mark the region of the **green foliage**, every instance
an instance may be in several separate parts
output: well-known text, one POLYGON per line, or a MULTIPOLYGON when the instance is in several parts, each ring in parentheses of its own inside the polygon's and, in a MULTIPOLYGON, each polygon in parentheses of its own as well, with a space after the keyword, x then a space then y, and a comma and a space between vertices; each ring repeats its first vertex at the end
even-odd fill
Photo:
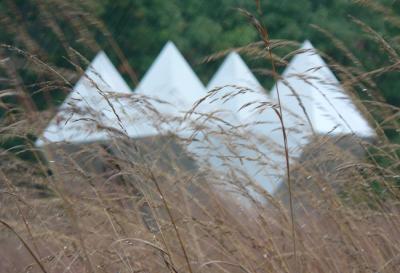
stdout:
MULTIPOLYGON (((104 49, 133 88, 133 81, 121 64, 111 40, 117 44, 140 79, 151 64, 164 44, 169 40, 173 40, 191 64, 203 82, 207 83, 221 61, 202 64, 204 57, 229 48, 243 46, 259 40, 258 32, 236 8, 242 8, 256 15, 267 28, 272 39, 288 39, 300 42, 309 38, 317 48, 345 66, 355 66, 354 62, 338 49, 329 37, 311 25, 316 25, 344 43, 361 62, 364 70, 368 71, 386 66, 393 62, 385 50, 376 43, 376 37, 354 22, 353 17, 360 20, 388 41, 395 50, 399 51, 400 31, 400 1, 386 0, 367 1, 333 0, 284 0, 278 1, 268 0, 260 1, 260 13, 255 1, 245 0, 200 1, 196 0, 88 0, 84 1, 76 0, 69 1, 49 0, 1 0, 0 5, 0 13, 3 29, 0 33, 0 41, 21 48, 63 72, 73 84, 79 74, 73 65, 87 66, 76 54, 71 54, 71 48, 75 50, 90 60, 99 49, 104 49)), ((30 62, 17 55, 16 70, 21 76, 25 88, 32 96, 38 109, 42 110, 47 108, 52 104, 58 105, 66 95, 65 90, 50 88, 49 94, 38 93, 35 83, 52 80, 50 76, 28 69, 30 62)), ((374 77, 382 96, 391 104, 400 106, 400 83, 397 70, 374 77)), ((268 60, 256 61, 248 59, 250 66, 268 68, 270 64, 268 60)), ((259 77, 267 90, 273 84, 272 80, 265 80, 259 77)), ((399 138, 398 132, 387 131, 389 137, 394 140, 399 138)), ((0 82, 0 87, 4 89, 11 88, 9 84, 0 82)), ((0 55, 11 54, 0 48, 0 55)), ((4 73, 4 67, 0 67, 0 74, 4 73)))
MULTIPOLYGON (((65 6, 54 0, 50 1, 35 0, 15 1, 13 6, 8 0, 0 1, 0 15, 5 23, 5 31, 0 32, 0 41, 32 51, 36 42, 39 53, 46 52, 46 61, 50 61, 55 65, 71 69, 71 65, 66 60, 69 56, 52 27, 55 23, 62 30, 68 45, 90 58, 102 47, 118 63, 114 50, 102 32, 93 22, 93 18, 100 18, 140 78, 148 68, 166 41, 173 39, 205 84, 219 64, 199 65, 205 56, 233 47, 242 46, 258 40, 258 34, 243 15, 238 12, 236 8, 243 8, 258 16, 260 20, 268 29, 272 39, 287 39, 301 42, 306 39, 310 39, 316 47, 344 65, 352 65, 351 61, 339 51, 331 40, 310 25, 317 25, 342 41, 361 60, 366 69, 374 69, 388 62, 387 54, 378 54, 383 51, 373 42, 370 35, 362 33, 361 27, 355 24, 349 16, 359 19, 398 47, 400 25, 390 18, 398 16, 400 9, 399 1, 383 0, 376 1, 320 0, 275 1, 269 0, 259 1, 261 13, 257 10, 256 1, 246 0, 199 1, 191 0, 127 0, 73 1, 65 6), (26 27, 27 33, 34 43, 29 47, 22 34, 12 27, 26 27), (97 46, 93 46, 88 37, 82 37, 84 33, 94 32, 97 46), (53 16, 60 11, 60 7, 66 9, 58 16, 53 16), (47 12, 43 12, 43 6, 47 12)), ((388 102, 400 106, 400 97, 397 91, 400 85, 396 80, 397 72, 380 76, 377 80, 388 102)), ((261 63, 256 64, 266 66, 269 62, 261 63)))
MULTIPOLYGON (((254 29, 240 13, 235 8, 243 8, 257 15, 262 23, 268 28, 271 38, 295 40, 301 42, 306 39, 310 39, 319 49, 325 52, 334 59, 345 65, 354 65, 336 47, 331 40, 310 25, 317 25, 342 41, 361 60, 366 70, 376 68, 388 63, 387 54, 382 53, 377 45, 372 42, 370 34, 362 34, 361 28, 352 21, 350 15, 361 20, 390 41, 398 39, 399 25, 395 25, 387 20, 381 20, 384 16, 363 2, 343 0, 329 1, 304 0, 292 1, 287 0, 277 1, 260 1, 262 16, 257 13, 255 1, 228 0, 220 1, 195 1, 181 0, 161 1, 157 0, 137 1, 119 0, 121 1, 104 0, 98 5, 102 7, 99 15, 114 35, 128 57, 130 62, 139 75, 143 75, 164 43, 168 40, 173 40, 179 47, 192 64, 197 64, 206 56, 228 48, 245 45, 258 40, 258 35, 254 29)), ((398 73, 391 73, 380 77, 376 80, 382 88, 383 96, 394 105, 400 105, 400 97, 397 91, 400 86, 399 82, 394 80, 398 73)), ((208 65, 194 66, 202 81, 206 83, 216 68, 216 64, 208 65)), ((390 1, 382 0, 376 2, 393 13, 399 15, 399 1, 390 1)))

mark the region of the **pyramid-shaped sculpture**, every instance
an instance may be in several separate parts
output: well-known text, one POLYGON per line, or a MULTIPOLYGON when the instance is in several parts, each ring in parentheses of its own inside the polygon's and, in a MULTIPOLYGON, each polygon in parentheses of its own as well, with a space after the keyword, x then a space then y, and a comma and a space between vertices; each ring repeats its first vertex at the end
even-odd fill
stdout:
POLYGON ((153 107, 157 114, 151 113, 147 116, 143 116, 142 119, 137 121, 135 125, 136 131, 129 136, 133 137, 141 137, 152 136, 172 132, 176 133, 177 127, 184 127, 181 122, 185 112, 192 108, 193 104, 205 95, 205 90, 204 86, 176 47, 173 42, 169 41, 162 50, 140 82, 134 94, 148 97, 153 107))
POLYGON ((202 135, 201 141, 193 143, 189 147, 193 153, 197 153, 207 159, 213 168, 223 173, 229 173, 233 168, 242 181, 248 178, 259 183, 272 194, 276 188, 275 179, 270 175, 276 173, 269 170, 272 166, 267 163, 270 162, 268 148, 260 137, 265 139, 267 128, 262 124, 270 119, 260 110, 262 105, 269 101, 269 97, 243 60, 236 52, 231 52, 226 58, 208 84, 209 97, 202 103, 206 104, 200 109, 214 114, 216 121, 207 126, 213 130, 211 125, 215 124, 215 133, 206 133, 202 135), (220 134, 220 127, 226 132, 220 134), (230 125, 224 126, 226 121, 230 125))
MULTIPOLYGON (((375 133, 366 120, 358 110, 348 94, 344 91, 339 82, 327 65, 319 55, 309 41, 305 41, 297 54, 288 65, 282 75, 282 79, 276 83, 271 92, 271 100, 277 103, 279 92, 285 127, 288 138, 289 155, 292 162, 301 156, 305 146, 310 144, 311 136, 338 136, 354 134, 359 137, 369 138, 374 137, 375 133)), ((284 153, 284 144, 280 120, 271 108, 266 114, 271 118, 267 124, 269 138, 277 151, 273 157, 276 166, 284 166, 286 161, 284 153)), ((276 177, 284 178, 286 170, 282 167, 281 171, 277 168, 276 177)))
MULTIPOLYGON (((302 46, 300 52, 291 61, 285 70, 282 76, 283 79, 276 84, 271 92, 271 97, 276 100, 277 98, 277 89, 279 92, 286 121, 289 126, 297 126, 298 130, 306 134, 315 133, 322 136, 326 134, 335 135, 353 134, 363 137, 372 137, 375 135, 374 131, 359 111, 349 95, 344 91, 339 82, 327 65, 309 41, 305 41, 302 46)), ((304 141, 299 138, 300 142, 304 141)))
POLYGON ((107 140, 109 136, 106 129, 112 130, 125 131, 122 119, 119 115, 124 115, 123 104, 116 98, 112 95, 128 95, 133 93, 104 52, 100 51, 96 56, 83 75, 76 84, 71 92, 60 107, 57 113, 36 143, 37 146, 42 146, 46 144, 63 142, 70 143, 82 143, 107 140))

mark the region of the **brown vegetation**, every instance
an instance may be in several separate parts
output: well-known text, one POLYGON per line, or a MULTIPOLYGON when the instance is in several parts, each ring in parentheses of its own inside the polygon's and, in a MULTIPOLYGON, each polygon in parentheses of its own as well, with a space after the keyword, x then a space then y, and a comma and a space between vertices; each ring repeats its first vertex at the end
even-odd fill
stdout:
MULTIPOLYGON (((383 122, 374 124, 380 138, 374 142, 366 141, 355 136, 347 136, 347 140, 321 136, 306 148, 300 161, 291 164, 290 195, 286 186, 273 197, 249 177, 244 177, 233 165, 230 173, 223 175, 200 159, 188 152, 187 147, 193 139, 179 139, 173 136, 136 140, 118 136, 105 143, 70 146, 47 146, 42 152, 31 146, 25 148, 33 152, 37 160, 33 163, 20 158, 14 148, 0 150, 0 272, 99 272, 285 272, 398 272, 400 267, 400 249, 399 166, 398 145, 391 143, 382 133, 382 128, 400 129, 397 124, 399 109, 374 98, 363 103, 371 115, 379 114, 383 122), (347 148, 357 146, 356 152, 347 148), (293 251, 294 239, 297 250, 293 251)), ((8 112, 1 121, 1 133, 5 139, 17 136, 26 139, 28 133, 39 133, 55 110, 50 108, 50 114, 32 108, 19 77, 9 66, 8 76, 14 87, 0 92, 0 98, 14 96, 23 100, 17 106, 3 103, 8 112)), ((53 80, 36 83, 39 90, 59 88, 71 89, 66 76, 34 56, 2 44, 0 51, 2 60, 5 55, 17 62, 23 60, 44 73, 53 80)), ((333 66, 347 90, 353 94, 355 85, 364 85, 374 91, 374 75, 400 69, 400 57, 390 48, 394 62, 390 65, 371 71, 360 71, 351 67, 333 66)), ((261 33, 264 44, 258 43, 239 49, 243 52, 265 57, 272 61, 279 57, 265 52, 265 44, 270 50, 293 42, 269 41, 261 24, 251 18, 261 33)), ((227 136, 227 145, 234 145, 232 138, 251 138, 223 130, 218 134, 227 136)), ((276 71, 263 70, 259 74, 276 76, 276 71)), ((379 37, 378 41, 387 51, 390 46, 379 37)), ((208 130, 199 126, 197 130, 208 130)))

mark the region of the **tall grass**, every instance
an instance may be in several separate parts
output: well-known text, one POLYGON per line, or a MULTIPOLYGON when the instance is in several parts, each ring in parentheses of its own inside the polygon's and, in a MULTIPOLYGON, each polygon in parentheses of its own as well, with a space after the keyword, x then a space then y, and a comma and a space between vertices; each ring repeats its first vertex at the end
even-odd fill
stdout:
MULTIPOLYGON (((281 150, 288 164, 276 167, 248 131, 227 124, 217 112, 197 114, 195 107, 187 116, 201 116, 188 125, 193 132, 189 138, 170 135, 131 140, 123 131, 110 130, 93 121, 99 130, 105 130, 111 138, 108 142, 84 144, 51 144, 40 150, 33 146, 32 135, 39 135, 57 109, 38 111, 28 90, 34 90, 50 100, 52 90, 71 91, 73 80, 82 73, 79 64, 85 63, 79 54, 69 48, 70 43, 47 12, 46 20, 72 63, 69 68, 59 67, 51 62, 26 31, 19 32, 22 49, 2 44, 0 49, 2 77, 1 106, 4 111, 0 129, 4 149, 0 150, 0 271, 5 272, 316 272, 397 272, 400 267, 399 160, 399 146, 385 138, 384 129, 399 130, 398 119, 399 109, 384 102, 380 96, 376 76, 400 70, 400 58, 389 42, 360 21, 354 20, 360 27, 360 34, 366 32, 390 56, 391 64, 368 71, 363 68, 362 63, 334 36, 321 29, 354 63, 354 67, 344 66, 325 56, 347 90, 370 119, 379 135, 377 140, 371 141, 354 136, 315 136, 297 161, 289 161, 288 149, 281 150), (288 170, 288 184, 272 196, 234 162, 258 161, 261 166, 288 170), (199 155, 190 152, 190 145, 197 141, 197 135, 207 136, 198 147, 221 160, 226 167, 222 173, 199 155), (357 101, 357 90, 361 87, 371 93, 370 100, 357 101), (217 137, 226 148, 223 154, 212 148, 212 137, 217 137), (257 156, 250 158, 242 151, 249 151, 257 156), (33 80, 25 75, 28 71, 34 74, 33 80)), ((287 51, 297 45, 294 41, 269 40, 262 25, 251 17, 260 32, 263 41, 235 49, 254 58, 265 58, 277 65, 284 65, 287 51), (285 56, 277 54, 279 48, 284 48, 285 56)), ((72 20, 71 25, 90 49, 98 50, 90 27, 102 25, 95 18, 76 16, 80 9, 66 3, 62 15, 72 20)), ((161 126, 151 99, 133 94, 119 98, 152 120, 157 128, 161 126)), ((286 125, 281 109, 268 102, 260 102, 253 107, 277 110, 286 125)), ((260 76, 279 78, 277 70, 257 69, 260 76)), ((163 122, 175 123, 179 117, 164 117, 163 122)), ((47 4, 38 0, 38 8, 45 10, 47 4)), ((260 143, 270 142, 267 134, 260 143)), ((61 1, 50 1, 54 5, 61 5, 61 1)), ((224 54, 215 54, 210 60, 224 54)), ((136 77, 131 69, 130 76, 136 77)))

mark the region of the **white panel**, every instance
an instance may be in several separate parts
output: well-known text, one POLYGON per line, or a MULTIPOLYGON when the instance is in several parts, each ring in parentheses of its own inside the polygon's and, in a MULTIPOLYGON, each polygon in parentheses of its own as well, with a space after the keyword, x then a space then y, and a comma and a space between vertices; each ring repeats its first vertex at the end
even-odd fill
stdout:
POLYGON ((215 94, 203 102, 206 105, 198 109, 212 114, 218 118, 222 119, 230 125, 218 121, 210 122, 207 127, 214 131, 197 137, 200 141, 192 143, 189 147, 191 151, 206 159, 213 167, 224 175, 230 172, 230 168, 234 168, 243 181, 248 177, 261 184, 264 188, 273 193, 281 181, 281 177, 276 177, 276 172, 271 164, 275 163, 273 159, 275 155, 271 153, 266 136, 269 128, 264 124, 272 118, 266 115, 269 111, 260 113, 257 107, 270 101, 267 94, 245 63, 236 52, 232 52, 226 58, 209 83, 207 89, 215 94), (222 135, 218 133, 222 127, 224 131, 222 135), (231 131, 230 126, 235 126, 231 131))
POLYGON ((174 44, 170 40, 164 47, 139 84, 134 93, 162 101, 163 103, 158 103, 153 100, 152 105, 158 112, 160 118, 154 117, 153 120, 149 117, 143 116, 142 120, 135 123, 135 131, 129 132, 130 137, 142 137, 160 134, 165 134, 169 132, 177 133, 179 129, 185 127, 180 121, 174 122, 170 121, 175 118, 182 119, 184 113, 190 109, 196 101, 205 96, 205 88, 174 44), (162 124, 154 124, 158 122, 162 124))
MULTIPOLYGON (((314 48, 309 41, 305 41, 301 48, 301 53, 296 55, 287 67, 283 74, 283 78, 286 83, 280 80, 277 84, 281 95, 282 105, 286 111, 298 116, 304 121, 305 130, 310 131, 312 127, 317 134, 325 134, 329 133, 334 135, 355 133, 357 135, 364 137, 373 137, 375 133, 366 120, 357 109, 350 97, 342 88, 339 82, 322 58, 316 53, 314 48), (304 105, 306 111, 302 109, 299 103, 299 98, 304 105), (305 111, 310 118, 311 125, 307 122, 305 111), (293 93, 289 86, 297 93, 298 99, 293 93)), ((271 92, 271 96, 275 99, 277 98, 276 85, 271 92)))
MULTIPOLYGON (((288 137, 288 141, 290 160, 292 161, 301 156, 302 148, 306 145, 310 143, 310 138, 314 133, 317 135, 330 135, 334 136, 353 133, 361 137, 371 137, 375 136, 374 130, 369 125, 367 121, 357 109, 350 97, 342 88, 339 82, 322 58, 317 54, 314 48, 309 41, 305 41, 300 49, 298 54, 294 56, 282 75, 282 79, 276 83, 271 92, 271 99, 277 103, 279 91, 283 113, 283 117, 288 137)), ((272 144, 279 149, 283 151, 284 146, 280 122, 270 109, 270 117, 274 117, 268 130, 268 134, 272 144)), ((282 153, 275 156, 276 165, 285 166, 285 158, 282 153)), ((286 170, 282 167, 281 171, 277 173, 277 176, 285 177, 286 170)))
POLYGON ((104 52, 99 52, 75 86, 61 106, 57 114, 51 121, 41 137, 36 142, 36 146, 42 146, 48 143, 63 142, 75 143, 90 142, 109 139, 109 136, 106 130, 100 130, 96 127, 98 125, 121 131, 123 132, 125 126, 119 122, 114 111, 122 116, 124 112, 122 104, 119 99, 114 98, 109 94, 116 94, 127 95, 132 94, 130 89, 104 52))

